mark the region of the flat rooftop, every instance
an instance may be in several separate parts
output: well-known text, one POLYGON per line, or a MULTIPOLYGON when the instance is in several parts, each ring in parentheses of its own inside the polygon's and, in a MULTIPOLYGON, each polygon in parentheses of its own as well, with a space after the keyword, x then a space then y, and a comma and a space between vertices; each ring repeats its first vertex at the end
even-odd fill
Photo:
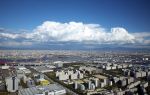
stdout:
POLYGON ((92 75, 95 77, 101 79, 106 79, 108 77, 98 74, 96 75, 92 75))
POLYGON ((19 91, 18 95, 33 95, 41 93, 43 93, 43 91, 48 91, 46 90, 51 91, 55 91, 66 90, 64 88, 56 84, 49 84, 51 85, 43 86, 39 86, 28 88, 23 89, 19 90, 19 91))

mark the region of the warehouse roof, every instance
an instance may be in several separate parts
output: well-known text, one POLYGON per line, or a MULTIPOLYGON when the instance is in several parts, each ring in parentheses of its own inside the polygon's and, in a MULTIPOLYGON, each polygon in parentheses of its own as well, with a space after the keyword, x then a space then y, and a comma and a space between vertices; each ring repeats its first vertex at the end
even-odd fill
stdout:
POLYGON ((66 90, 60 86, 56 84, 49 84, 51 85, 43 86, 38 86, 24 89, 19 90, 19 94, 17 95, 33 95, 43 93, 45 91, 52 91, 56 92, 62 90, 66 90))

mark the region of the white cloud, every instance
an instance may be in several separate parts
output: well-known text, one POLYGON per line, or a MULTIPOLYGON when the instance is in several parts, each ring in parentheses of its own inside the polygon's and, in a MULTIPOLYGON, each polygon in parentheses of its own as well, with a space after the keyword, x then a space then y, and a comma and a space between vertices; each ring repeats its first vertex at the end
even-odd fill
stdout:
POLYGON ((150 37, 150 33, 148 32, 143 32, 141 33, 132 33, 135 37, 140 38, 150 37))
POLYGON ((0 35, 1 38, 5 38, 16 39, 21 38, 33 41, 40 42, 52 42, 50 41, 58 42, 62 41, 63 42, 69 42, 71 41, 76 42, 80 42, 86 44, 90 43, 99 44, 120 44, 133 43, 131 44, 138 43, 142 43, 149 44, 149 41, 145 41, 144 37, 150 37, 150 34, 150 33, 146 32, 142 34, 143 33, 130 33, 125 29, 121 27, 119 27, 111 28, 110 31, 106 31, 106 29, 102 27, 98 24, 85 24, 81 22, 73 22, 63 23, 51 21, 46 21, 41 25, 36 27, 32 32, 20 33, 21 34, 15 33, 11 33, 1 32, 0 35), (149 36, 147 36, 148 34, 149 36))
POLYGON ((17 38, 21 35, 17 34, 13 34, 9 33, 0 33, 0 37, 4 38, 2 37, 7 38, 16 39, 17 38))
POLYGON ((134 43, 135 38, 134 36, 130 34, 123 28, 112 28, 110 32, 104 31, 106 30, 99 25, 97 24, 84 24, 81 22, 74 22, 64 23, 56 22, 46 21, 41 25, 37 27, 34 31, 32 36, 35 36, 36 34, 36 37, 33 37, 37 40, 46 41, 67 41, 84 42, 88 42, 105 43, 116 43, 114 42, 121 43, 134 43))
POLYGON ((132 35, 134 35, 136 39, 137 43, 148 44, 150 44, 150 43, 147 42, 150 40, 150 33, 148 32, 143 32, 141 33, 132 33, 132 35))
POLYGON ((144 40, 144 44, 150 44, 150 40, 144 40))

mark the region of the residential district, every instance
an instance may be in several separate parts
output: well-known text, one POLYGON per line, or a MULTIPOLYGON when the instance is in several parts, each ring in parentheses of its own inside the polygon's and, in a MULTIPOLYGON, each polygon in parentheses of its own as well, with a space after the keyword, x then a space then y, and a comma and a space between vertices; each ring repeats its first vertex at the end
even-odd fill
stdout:
POLYGON ((137 52, 133 51, 128 52, 122 51, 111 52, 111 51, 107 52, 103 51, 50 51, 42 50, 38 51, 34 50, 1 50, 0 53, 0 95, 150 95, 150 53, 141 51, 137 52))

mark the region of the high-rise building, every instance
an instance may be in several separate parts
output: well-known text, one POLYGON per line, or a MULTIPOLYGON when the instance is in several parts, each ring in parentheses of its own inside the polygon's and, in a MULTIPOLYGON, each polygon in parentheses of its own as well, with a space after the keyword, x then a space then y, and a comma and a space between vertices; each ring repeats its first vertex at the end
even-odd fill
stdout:
POLYGON ((10 77, 6 77, 5 82, 6 80, 7 91, 10 92, 16 92, 18 89, 19 80, 16 76, 12 76, 10 77))

